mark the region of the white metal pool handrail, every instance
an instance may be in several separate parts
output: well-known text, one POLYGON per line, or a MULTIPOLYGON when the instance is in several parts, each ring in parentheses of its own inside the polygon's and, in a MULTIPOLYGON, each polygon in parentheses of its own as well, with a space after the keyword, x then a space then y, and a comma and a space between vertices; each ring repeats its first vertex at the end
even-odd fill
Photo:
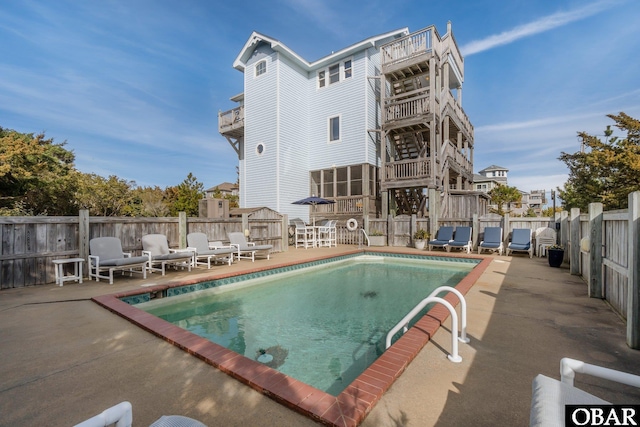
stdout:
POLYGON ((429 296, 437 296, 438 293, 445 291, 451 292, 455 294, 458 298, 460 302, 460 309, 461 313, 460 318, 461 322, 461 330, 459 340, 464 343, 468 343, 470 341, 466 334, 467 318, 466 311, 466 301, 462 293, 456 289, 450 286, 440 286, 433 291, 429 296))
POLYGON ((406 332, 408 323, 428 304, 433 302, 440 303, 448 309, 451 315, 451 322, 452 350, 448 357, 450 361, 457 363, 461 362, 462 358, 458 355, 458 342, 457 337, 458 323, 458 319, 456 311, 450 303, 442 298, 430 296, 422 300, 416 307, 415 307, 393 328, 388 332, 386 339, 386 350, 390 347, 392 338, 401 328, 406 332))
POLYGON ((367 244, 367 246, 370 246, 370 241, 368 236, 365 230, 363 229, 365 228, 361 228, 361 230, 366 240, 367 244))

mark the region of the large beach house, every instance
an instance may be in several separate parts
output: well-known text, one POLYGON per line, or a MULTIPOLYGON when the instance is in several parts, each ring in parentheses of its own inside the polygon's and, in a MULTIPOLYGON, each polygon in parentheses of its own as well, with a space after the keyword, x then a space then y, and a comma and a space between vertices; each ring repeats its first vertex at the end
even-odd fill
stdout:
POLYGON ((448 23, 446 35, 440 36, 434 25, 411 34, 406 28, 371 37, 313 62, 308 62, 278 40, 256 32, 249 37, 232 65, 244 75, 244 92, 230 99, 240 104, 235 108, 218 114, 219 130, 236 152, 239 160, 240 208, 264 206, 293 217, 308 219, 310 215, 342 219, 408 214, 428 215, 429 210, 439 215, 460 216, 483 210, 476 205, 485 201, 473 188, 473 128, 461 105, 465 65, 448 23), (334 200, 335 204, 318 206, 313 209, 291 203, 312 195, 334 200))

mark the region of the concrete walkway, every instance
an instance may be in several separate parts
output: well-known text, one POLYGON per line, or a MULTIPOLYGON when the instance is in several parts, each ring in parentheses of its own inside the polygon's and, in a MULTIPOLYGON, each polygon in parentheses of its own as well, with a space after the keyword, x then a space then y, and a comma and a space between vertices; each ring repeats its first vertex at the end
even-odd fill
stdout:
MULTIPOLYGON (((232 266, 219 266, 209 271, 201 269, 191 273, 170 271, 164 278, 155 273, 146 280, 116 278, 114 285, 86 281, 82 284, 66 283, 64 287, 51 285, 0 291, 0 426, 71 426, 123 400, 133 403, 134 426, 146 426, 164 414, 178 414, 195 418, 210 426, 312 426, 316 423, 277 403, 223 373, 90 302, 90 297, 196 276, 206 277, 221 271, 251 269, 251 262, 242 261, 232 266)), ((461 364, 450 363, 445 356, 451 347, 448 323, 438 332, 365 419, 362 426, 528 426, 532 379, 538 372, 559 379, 559 360, 568 357, 640 375, 640 351, 629 349, 625 343, 625 324, 604 301, 588 298, 586 284, 566 268, 550 268, 544 258, 497 257, 467 295, 469 344, 460 344, 461 364)), ((612 402, 640 404, 640 390, 587 377, 577 377, 576 385, 612 402)), ((256 263, 276 265, 351 249, 352 248, 292 249, 256 263)))

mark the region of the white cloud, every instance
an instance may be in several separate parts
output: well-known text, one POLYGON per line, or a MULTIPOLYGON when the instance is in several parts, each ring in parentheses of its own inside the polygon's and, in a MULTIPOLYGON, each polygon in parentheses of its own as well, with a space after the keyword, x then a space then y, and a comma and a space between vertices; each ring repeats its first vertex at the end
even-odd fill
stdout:
POLYGON ((600 1, 585 6, 578 9, 566 12, 558 12, 541 18, 535 21, 522 25, 516 27, 510 30, 478 40, 472 41, 461 47, 462 54, 466 57, 481 52, 491 49, 498 46, 509 44, 520 39, 557 28, 596 14, 615 5, 619 1, 600 1))

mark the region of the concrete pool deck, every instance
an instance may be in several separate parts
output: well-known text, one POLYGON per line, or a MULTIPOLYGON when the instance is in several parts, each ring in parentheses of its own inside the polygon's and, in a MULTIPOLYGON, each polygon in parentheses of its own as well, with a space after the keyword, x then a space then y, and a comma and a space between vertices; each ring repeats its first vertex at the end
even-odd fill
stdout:
MULTIPOLYGON (((134 426, 147 426, 162 415, 177 414, 192 417, 208 425, 243 426, 253 424, 287 426, 312 426, 318 423, 293 411, 97 305, 89 298, 197 276, 204 277, 230 271, 241 272, 265 265, 277 265, 355 249, 347 247, 291 250, 273 255, 272 260, 241 261, 233 265, 186 272, 169 271, 164 278, 155 273, 146 279, 117 277, 112 286, 105 282, 66 283, 64 287, 50 285, 0 291, 0 426, 73 425, 127 399, 133 404, 134 426)), ((566 268, 550 268, 544 258, 512 257, 496 257, 467 294, 469 343, 458 346, 462 362, 454 365, 446 357, 451 345, 447 321, 368 414, 361 426, 389 426, 528 425, 532 379, 539 373, 559 379, 559 360, 568 357, 640 375, 640 352, 625 345, 625 324, 604 301, 588 298, 586 284, 566 268)), ((576 385, 611 402, 640 404, 640 390, 578 375, 576 385)), ((392 248, 396 251, 418 252, 408 248, 392 248)))

